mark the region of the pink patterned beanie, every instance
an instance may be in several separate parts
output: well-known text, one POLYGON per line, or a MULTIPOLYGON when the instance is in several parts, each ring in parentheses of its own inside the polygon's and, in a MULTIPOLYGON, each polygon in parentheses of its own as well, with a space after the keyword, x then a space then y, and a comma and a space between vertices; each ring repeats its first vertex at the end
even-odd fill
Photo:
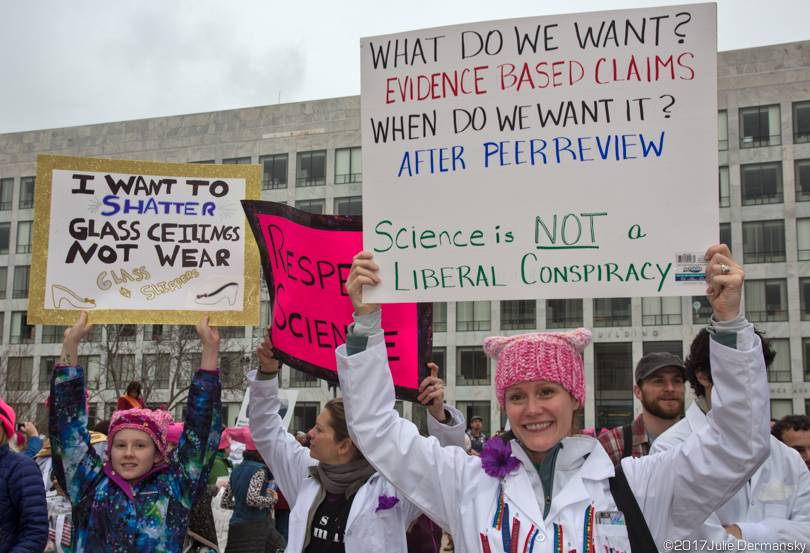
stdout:
POLYGON ((581 406, 585 404, 586 393, 583 362, 579 355, 592 340, 592 333, 589 329, 581 328, 567 333, 535 333, 506 337, 490 337, 485 340, 484 349, 487 355, 498 362, 495 377, 496 393, 499 404, 503 409, 505 392, 509 387, 519 382, 541 380, 559 383, 579 402, 581 406))
POLYGON ((143 409, 131 409, 124 411, 117 411, 112 415, 107 439, 107 451, 111 452, 115 434, 120 430, 130 428, 146 432, 153 440, 161 455, 160 464, 166 461, 167 434, 169 424, 172 420, 172 414, 167 411, 143 409))
POLYGON ((166 441, 170 443, 179 444, 179 440, 183 431, 184 427, 184 423, 171 423, 168 425, 166 441))
POLYGON ((230 434, 230 428, 224 428, 221 434, 221 438, 220 443, 218 449, 221 450, 225 449, 231 446, 232 440, 230 434))

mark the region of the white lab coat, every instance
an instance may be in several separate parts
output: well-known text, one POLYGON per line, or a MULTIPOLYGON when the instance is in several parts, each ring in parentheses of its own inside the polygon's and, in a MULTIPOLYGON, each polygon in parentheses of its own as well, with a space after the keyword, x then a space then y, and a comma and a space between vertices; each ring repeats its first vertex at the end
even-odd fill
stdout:
MULTIPOLYGON (((770 435, 770 454, 765 462, 732 498, 714 512, 689 539, 709 540, 717 543, 727 541, 736 542, 722 527, 735 524, 739 526, 744 540, 755 543, 801 543, 810 549, 810 473, 798 452, 786 446, 774 437, 770 435)), ((687 411, 685 417, 657 438, 650 451, 651 455, 666 451, 685 441, 693 433, 699 431, 708 425, 708 420, 695 401, 687 411)))
MULTIPOLYGON (((527 539, 534 528, 539 531, 534 540, 533 552, 554 551, 555 530, 562 530, 562 551, 583 551, 586 509, 591 505, 596 511, 617 510, 609 489, 608 478, 614 475, 614 468, 597 440, 583 436, 566 438, 557 458, 550 512, 544 520, 542 507, 544 495, 538 475, 519 444, 512 440, 512 451, 522 464, 503 479, 486 475, 479 459, 454 448, 441 448, 435 440, 422 439, 413 425, 399 418, 393 409, 395 398, 382 334, 370 337, 367 350, 349 357, 344 346, 337 348, 338 369, 350 436, 377 470, 432 519, 452 534, 458 551, 482 551, 482 534, 486 536, 492 553, 504 551, 501 535, 493 526, 502 481, 512 531, 519 520, 518 551, 530 551, 531 545, 527 539)), ((767 458, 768 391, 759 339, 750 325, 737 335, 737 350, 712 341, 711 352, 716 385, 710 426, 692 436, 686 443, 662 455, 622 460, 623 470, 660 550, 666 541, 686 538, 720 505, 729 499, 767 458)), ((594 532, 623 532, 615 538, 627 540, 626 527, 594 525, 594 532)))
MULTIPOLYGON (((309 449, 303 447, 285 430, 279 417, 278 378, 270 380, 255 380, 256 371, 252 371, 247 377, 250 382, 250 432, 257 449, 264 459, 291 508, 289 523, 287 553, 300 553, 306 538, 308 514, 321 485, 309 475, 309 467, 319 463, 309 456, 309 449)), ((357 553, 407 552, 406 529, 422 512, 378 474, 374 474, 357 492, 350 510, 345 532, 345 548, 347 552, 357 553), (381 495, 398 497, 400 501, 391 509, 376 511, 381 495)), ((445 425, 435 420, 432 416, 428 416, 428 429, 436 446, 453 445, 461 452, 464 444, 464 417, 457 409, 444 406, 452 414, 454 425, 445 425)))

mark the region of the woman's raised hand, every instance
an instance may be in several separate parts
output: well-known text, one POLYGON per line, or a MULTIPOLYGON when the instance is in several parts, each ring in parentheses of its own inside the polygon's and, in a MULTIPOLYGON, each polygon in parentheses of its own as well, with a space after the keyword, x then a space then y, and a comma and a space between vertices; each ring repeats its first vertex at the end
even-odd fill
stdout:
POLYGON ((209 326, 210 315, 207 312, 203 317, 201 323, 194 327, 203 345, 201 364, 201 368, 207 370, 216 370, 218 365, 218 351, 220 338, 216 326, 209 326))
POLYGON ((78 320, 75 324, 67 328, 64 333, 63 346, 60 358, 60 364, 64 366, 74 366, 78 361, 78 345, 85 336, 94 329, 95 324, 87 324, 88 312, 83 310, 78 320))
POLYGON ((719 244, 709 248, 705 257, 707 261, 706 278, 708 285, 706 293, 714 311, 714 318, 718 321, 729 321, 733 319, 739 314, 743 284, 745 275, 744 270, 733 259, 727 245, 719 244))
POLYGON ((257 352, 260 362, 260 371, 266 373, 270 373, 274 374, 278 372, 279 368, 279 364, 278 360, 274 358, 273 346, 270 334, 271 326, 268 325, 262 341, 257 345, 257 352))
POLYGON ((346 288, 355 310, 355 314, 359 316, 373 313, 380 310, 380 304, 367 304, 362 302, 362 289, 363 285, 375 286, 380 282, 380 278, 375 274, 379 268, 377 264, 372 261, 372 253, 366 251, 362 251, 354 257, 350 274, 346 282, 346 288))
POLYGON ((446 414, 444 408, 444 392, 443 381, 436 376, 438 371, 438 366, 433 363, 429 363, 427 367, 431 369, 431 375, 425 378, 419 386, 419 395, 417 399, 421 404, 426 405, 428 410, 433 417, 442 423, 446 418, 446 414))

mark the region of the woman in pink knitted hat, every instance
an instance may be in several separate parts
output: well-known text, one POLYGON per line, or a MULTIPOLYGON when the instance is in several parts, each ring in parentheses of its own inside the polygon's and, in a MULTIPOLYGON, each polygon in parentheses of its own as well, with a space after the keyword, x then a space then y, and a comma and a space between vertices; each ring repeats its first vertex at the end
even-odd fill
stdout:
POLYGON ((411 423, 398 417, 394 408, 394 387, 388 366, 384 335, 380 326, 380 305, 362 303, 362 286, 379 284, 378 268, 367 251, 356 255, 346 287, 355 307, 355 322, 336 354, 350 437, 380 474, 454 537, 457 547, 465 551, 529 553, 534 550, 562 552, 645 552, 672 549, 674 540, 685 540, 717 507, 737 491, 767 457, 769 397, 760 341, 739 310, 744 273, 723 244, 707 250, 707 295, 713 307, 712 369, 722 413, 712 412, 711 427, 692 435, 683 446, 660 455, 625 459, 615 467, 597 440, 572 431, 575 412, 585 403, 586 389, 581 353, 593 337, 588 329, 487 338, 483 349, 497 364, 494 381, 498 402, 508 419, 512 431, 489 441, 480 458, 467 456, 460 448, 442 448, 433 440, 423 439, 411 423))

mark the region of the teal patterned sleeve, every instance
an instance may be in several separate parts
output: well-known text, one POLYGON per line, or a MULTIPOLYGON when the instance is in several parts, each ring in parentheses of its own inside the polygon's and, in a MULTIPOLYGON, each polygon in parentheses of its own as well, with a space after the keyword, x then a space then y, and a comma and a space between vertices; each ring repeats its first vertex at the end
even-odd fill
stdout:
POLYGON ((221 436, 221 388, 218 371, 208 371, 200 369, 196 373, 189 391, 184 429, 177 448, 169 458, 170 469, 175 478, 182 501, 189 509, 207 482, 218 448, 221 436))
POLYGON ((87 420, 84 373, 81 366, 67 367, 57 366, 53 372, 51 383, 49 422, 53 468, 57 479, 64 488, 66 493, 72 504, 77 504, 87 493, 92 493, 99 481, 104 478, 102 461, 90 443, 90 434, 87 428, 87 420))

